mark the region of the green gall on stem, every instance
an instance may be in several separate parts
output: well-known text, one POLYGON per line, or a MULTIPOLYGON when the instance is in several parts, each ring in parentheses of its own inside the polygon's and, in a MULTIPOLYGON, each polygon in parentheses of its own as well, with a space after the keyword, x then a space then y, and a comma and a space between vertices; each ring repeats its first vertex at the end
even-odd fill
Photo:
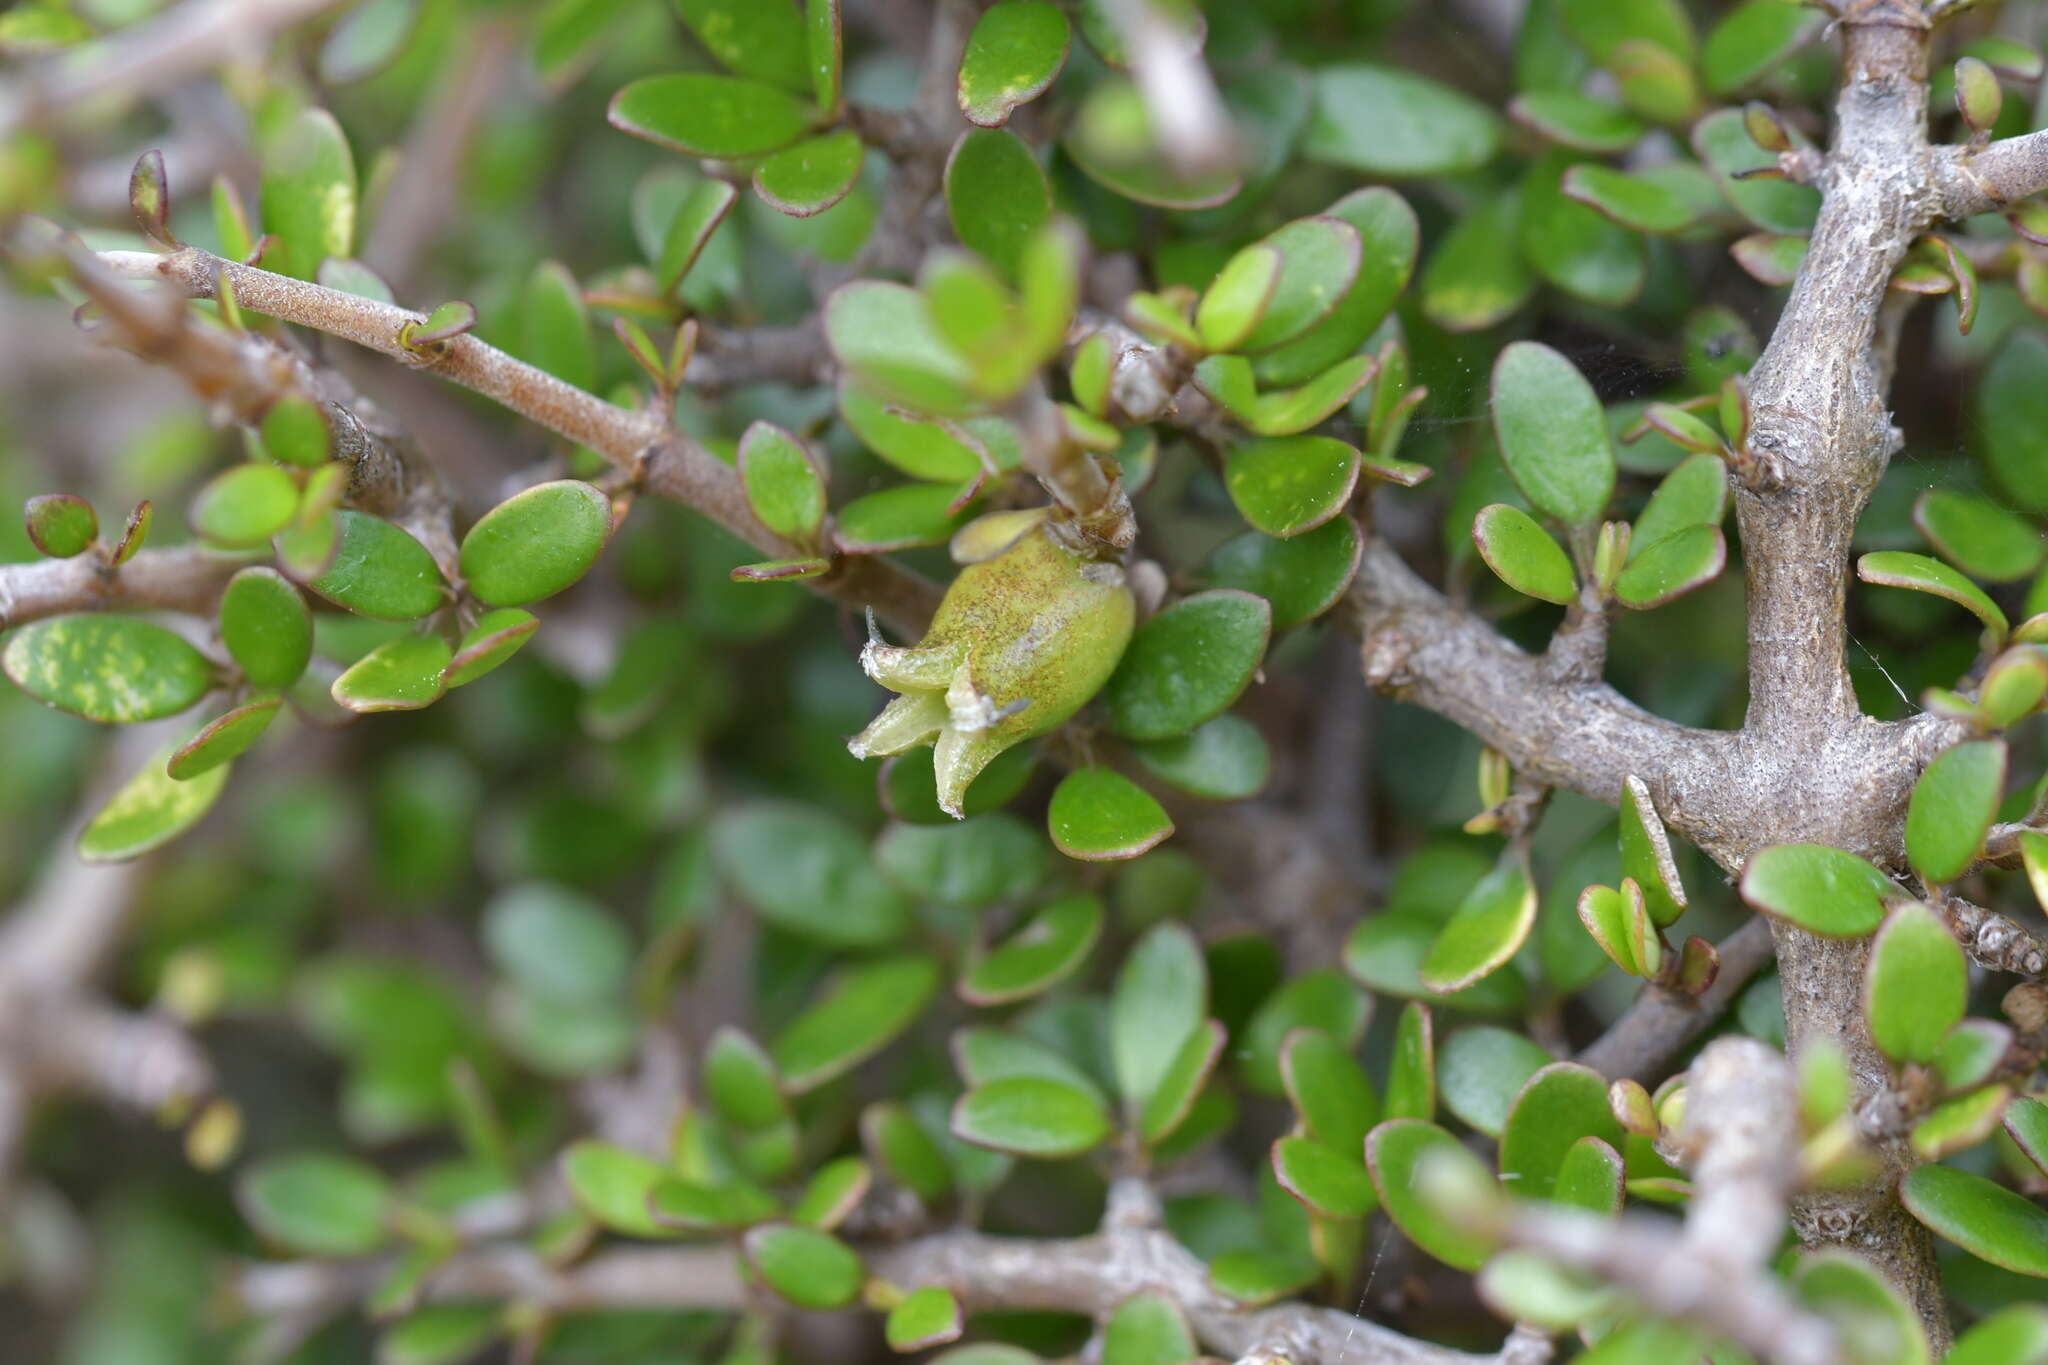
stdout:
POLYGON ((862 668, 876 681, 899 694, 848 746, 855 757, 888 756, 932 742, 939 805, 958 819, 967 788, 989 762, 1015 744, 1043 735, 1067 720, 1103 686, 1121 658, 1135 625, 1135 600, 1121 566, 1092 558, 1070 546, 1047 509, 990 514, 965 527, 953 542, 955 558, 969 561, 950 585, 925 638, 916 646, 891 646, 874 637, 862 651, 862 668))

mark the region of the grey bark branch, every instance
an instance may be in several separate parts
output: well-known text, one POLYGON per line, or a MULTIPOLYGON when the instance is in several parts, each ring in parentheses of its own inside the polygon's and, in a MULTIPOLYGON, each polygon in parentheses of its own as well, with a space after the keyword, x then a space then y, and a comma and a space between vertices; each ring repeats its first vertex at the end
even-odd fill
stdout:
MULTIPOLYGON (((1499 1365, 1509 1349, 1518 1365, 1533 1365, 1528 1343, 1511 1335, 1503 1353, 1473 1354, 1419 1341, 1338 1309, 1295 1303, 1260 1309, 1242 1309, 1211 1287, 1206 1266, 1166 1233, 1151 1227, 1113 1226, 1091 1236, 1072 1239, 1002 1238, 969 1231, 943 1232, 898 1245, 863 1249, 868 1273, 905 1289, 938 1285, 952 1290, 969 1312, 996 1309, 1048 1309, 1103 1317, 1136 1293, 1164 1292, 1180 1306, 1198 1338, 1207 1349, 1232 1359, 1277 1353, 1295 1365, 1499 1365)), ((427 1279, 428 1300, 508 1299, 562 1312, 631 1307, 742 1309, 751 1302, 731 1251, 721 1247, 628 1246, 605 1250, 573 1266, 556 1269, 521 1245, 493 1245, 459 1253, 427 1279)), ((249 1267, 237 1279, 236 1298, 257 1316, 326 1316, 360 1299, 384 1274, 378 1262, 297 1262, 249 1267)))
MULTIPOLYGON (((217 277, 227 278, 243 308, 336 336, 489 397, 539 425, 602 454, 624 469, 637 473, 647 491, 694 508, 772 558, 798 557, 805 551, 768 531, 753 514, 736 471, 651 411, 622 408, 598 398, 469 335, 458 336, 435 349, 417 352, 400 342, 401 328, 426 321, 423 314, 228 261, 188 247, 169 253, 107 252, 99 258, 107 268, 130 279, 165 281, 190 297, 213 298, 217 277)), ((848 556, 830 573, 809 583, 819 591, 856 605, 871 606, 894 625, 917 633, 935 608, 938 593, 929 582, 877 556, 848 556)))
POLYGON ((1799 1306, 1769 1268, 1784 1221, 1786 1201, 1798 1182, 1798 1096, 1790 1065, 1778 1051, 1750 1038, 1730 1037, 1710 1045, 1687 1073, 1687 1119, 1677 1142, 1691 1170, 1695 1192, 1682 1227, 1648 1213, 1613 1220, 1548 1204, 1519 1204, 1506 1215, 1506 1240, 1610 1280, 1658 1314, 1689 1321, 1729 1339, 1770 1365, 1836 1365, 1842 1359, 1832 1324, 1799 1306))
POLYGON ((126 564, 111 570, 91 551, 71 558, 0 565, 0 630, 71 612, 106 609, 175 611, 193 614, 210 614, 232 573, 253 562, 252 557, 191 547, 141 551, 126 564))

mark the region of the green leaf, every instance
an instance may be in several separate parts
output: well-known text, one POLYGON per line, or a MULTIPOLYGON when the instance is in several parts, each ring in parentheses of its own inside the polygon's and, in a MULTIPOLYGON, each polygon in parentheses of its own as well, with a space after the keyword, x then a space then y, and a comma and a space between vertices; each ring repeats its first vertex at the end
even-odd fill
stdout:
POLYGON ((1141 1114, 1188 1038, 1208 1015, 1207 969, 1200 949, 1189 930, 1171 921, 1151 928, 1130 950, 1119 973, 1111 1003, 1110 1050, 1118 1086, 1128 1112, 1141 1114))
POLYGON ((491 1304, 433 1304, 417 1309, 384 1330, 378 1341, 376 1365, 461 1365, 479 1355, 505 1331, 501 1307, 491 1304))
POLYGON ((757 1131, 773 1127, 787 1118, 787 1107, 780 1092, 780 1082, 774 1063, 765 1050, 742 1030, 724 1024, 715 1031, 705 1053, 702 1065, 703 1096, 722 1119, 743 1131, 757 1131))
POLYGON ((2035 573, 2048 549, 2039 530, 2023 517, 1985 498, 1946 489, 1929 489, 1914 504, 1913 521, 1941 556, 1970 576, 1994 582, 2011 582, 2035 573))
POLYGON ((1989 1080, 2003 1058, 2012 1041, 2009 1028, 1990 1020, 1965 1018, 1940 1041, 1935 1052, 1934 1067, 1946 1091, 1955 1092, 1970 1089, 1989 1080))
POLYGON ((1639 943, 1649 952, 1662 952, 1650 947, 1649 918, 1639 890, 1631 880, 1625 880, 1621 891, 1602 885, 1592 885, 1585 888, 1577 902, 1577 917, 1601 951, 1621 970, 1635 976, 1649 977, 1656 975, 1656 965, 1639 960, 1636 949, 1639 943))
POLYGON ((1615 597, 1629 608, 1644 610, 1654 608, 1705 585, 1719 575, 1727 563, 1725 539, 1719 526, 1696 525, 1682 529, 1633 557, 1615 581, 1615 597))
POLYGON ((452 659, 452 649, 440 635, 402 636, 377 647, 338 676, 329 689, 335 702, 350 711, 364 713, 421 709, 438 700, 445 690, 444 673, 452 659))
POLYGON ((345 135, 333 116, 323 109, 308 108, 282 127, 265 148, 259 212, 265 230, 274 240, 264 259, 265 268, 304 280, 314 280, 319 265, 329 256, 346 257, 351 254, 358 208, 355 165, 345 135))
POLYGON ((1637 882, 1652 920, 1661 928, 1675 922, 1687 908, 1688 901, 1663 824, 1646 784, 1632 774, 1625 782, 1619 820, 1619 843, 1622 873, 1637 882))
POLYGON ((298 485, 284 469, 272 464, 251 462, 239 465, 210 480, 194 497, 187 512, 193 530, 210 541, 229 547, 245 548, 262 545, 290 523, 299 507, 300 493, 298 485))
POLYGON ((1523 1198, 1551 1199, 1569 1152, 1582 1137, 1593 1136, 1618 1149, 1625 1137, 1610 1108, 1605 1078, 1578 1063, 1553 1063, 1536 1072, 1516 1096, 1502 1130, 1499 1153, 1501 1177, 1507 1188, 1523 1198))
POLYGON ((383 1245, 394 1195, 382 1175, 360 1160, 329 1153, 305 1152, 269 1158, 247 1169, 236 1182, 236 1201, 244 1216, 264 1238, 296 1254, 319 1257, 367 1256, 383 1245))
MULTIPOLYGON (((1044 172, 1027 143, 1006 130, 971 129, 962 134, 949 155, 944 172, 944 194, 950 220, 961 243, 980 254, 1007 279, 1016 278, 1025 246, 1051 219, 1051 191, 1044 172)), ((984 22, 1002 8, 1052 8, 1029 0, 1006 0, 983 15, 984 22)))
POLYGON ((1352 518, 1340 516, 1313 530, 1283 541, 1252 531, 1224 543, 1211 554, 1204 568, 1207 581, 1219 587, 1239 589, 1269 601, 1275 630, 1287 629, 1318 617, 1336 604, 1356 574, 1362 551, 1362 539, 1352 518))
POLYGON ((1461 991, 1445 997, 1422 986, 1420 971, 1442 929, 1441 919, 1433 915, 1411 912, 1382 912, 1361 920, 1347 939, 1344 949, 1344 966, 1349 973, 1375 992, 1406 998, 1427 997, 1435 1001, 1485 1014, 1508 1014, 1520 1011, 1526 995, 1526 984, 1512 964, 1461 991))
POLYGON ((225 764, 183 781, 174 780, 167 773, 168 754, 160 753, 145 761, 139 771, 96 813, 77 838, 79 858, 88 863, 117 862, 135 858, 169 842, 198 822, 212 807, 226 783, 230 768, 225 764))
POLYGON ((1274 298, 1287 261, 1282 251, 1267 240, 1244 247, 1224 264, 1202 295, 1195 312, 1195 328, 1203 347, 1212 351, 1232 351, 1246 345, 1274 298))
POLYGON ((1260 1307, 1300 1293, 1323 1277, 1321 1268, 1311 1255, 1262 1248, 1227 1251, 1213 1258, 1209 1264, 1210 1281, 1227 1299, 1246 1307, 1260 1307))
POLYGON ((475 681, 508 661, 534 634, 539 622, 532 614, 518 608, 506 608, 485 613, 461 639, 442 675, 444 686, 451 688, 475 681))
POLYGON ((1963 1017, 1967 1006, 1968 968, 1961 949, 1942 919, 1925 906, 1911 901, 1894 909, 1873 940, 1865 987, 1865 1005, 1874 1043, 1894 1062, 1932 1062, 1944 1037, 1963 1017))
POLYGON ((1614 457, 1603 412, 1589 385, 1573 364, 1540 342, 1516 342, 1503 349, 1493 373, 1494 420, 1503 460, 1518 485, 1537 508, 1569 526, 1589 526, 1600 518, 1614 490, 1614 457))
POLYGON ((1389 1066, 1384 1114, 1388 1118, 1433 1119, 1437 1105, 1435 1034, 1433 1016, 1428 1005, 1415 1001, 1405 1006, 1398 1021, 1389 1066))
POLYGON ((790 1224, 765 1224, 749 1229, 741 1240, 746 1260, 779 1296, 796 1307, 817 1310, 844 1308, 855 1301, 866 1275, 859 1257, 835 1236, 818 1229, 790 1224))
MULTIPOLYGON (((1107 1103, 1101 1088, 1091 1076, 1057 1050, 1023 1035, 990 1028, 972 1027, 957 1031, 952 1038, 952 1050, 957 1070, 970 1086, 981 1086, 1019 1076, 1050 1080, 1082 1091, 1096 1101, 1107 1103)), ((1178 1056, 1178 1050, 1164 1060, 1167 1067, 1178 1056)), ((1087 1021, 1092 1025, 1099 1017, 1091 1011, 1087 1021)))
POLYGON ((2027 1198, 1980 1176, 1938 1165, 1922 1165, 1909 1173, 1900 1188, 1900 1198, 1912 1215, 1938 1235, 1987 1262, 2021 1274, 2048 1278, 2048 1212, 2027 1198))
POLYGON ((1691 61, 1696 41, 1690 18, 1679 0, 1559 0, 1556 13, 1565 31, 1599 63, 1608 65, 1620 45, 1631 39, 1648 40, 1677 57, 1691 61))
POLYGON ((1335 63, 1315 70, 1315 112, 1300 149, 1307 158, 1390 179, 1451 175, 1476 170, 1492 160, 1499 149, 1503 127, 1493 110, 1463 92, 1406 70, 1355 63, 1335 63))
POLYGON ((1908 809, 1905 832, 1907 854, 1915 871, 1928 883, 1950 882, 1962 875, 1976 858, 1998 810, 2006 769, 2006 745, 2000 740, 1984 740, 1954 745, 1937 756, 1916 781, 1908 809))
POLYGON ((1422 986, 1433 993, 1448 994, 1468 987, 1505 965, 1525 942, 1534 924, 1538 897, 1525 869, 1511 859, 1496 867, 1466 895, 1432 944, 1419 972, 1422 986))
POLYGON ((2035 327, 2015 331, 1997 351, 1976 387, 1976 430, 1979 434, 1981 456, 1997 485, 2022 511, 2036 513, 2048 510, 2048 337, 2035 327))
POLYGON ((937 824, 896 823, 886 831, 876 845, 876 861, 885 876, 907 894, 922 902, 976 910, 1027 899, 1046 877, 1049 862, 1044 843, 1022 819, 1005 814, 996 813, 937 824))
POLYGON ((862 1113, 860 1124, 863 1144, 873 1161, 896 1182, 930 1205, 944 1199, 952 1189, 952 1174, 942 1150, 906 1107, 892 1100, 870 1104, 862 1113))
POLYGON ((1098 1099, 1079 1088, 1041 1077, 1013 1076, 979 1085, 962 1096, 952 1112, 951 1132, 963 1142, 1027 1157, 1058 1158, 1082 1155, 1100 1145, 1110 1135, 1110 1119, 1098 1099))
POLYGON ((1661 480, 1644 510, 1633 524, 1629 555, 1631 562, 1648 549, 1691 527, 1720 525, 1725 516, 1727 501, 1727 463, 1717 454, 1703 452, 1687 456, 1661 480))
POLYGON ((1285 1090, 1280 1055, 1283 1042, 1298 1029, 1313 1029, 1347 1047, 1355 1047, 1364 1035, 1371 1013, 1371 1000, 1335 968, 1323 968, 1303 974, 1276 990, 1255 1012, 1239 1039, 1238 1059, 1246 1086, 1257 1093, 1278 1096, 1285 1090))
POLYGON ((1330 206, 1323 216, 1349 225, 1358 233, 1362 244, 1361 259, 1348 289, 1327 316, 1304 334, 1256 357, 1253 368, 1261 385, 1298 385, 1324 375, 1353 355, 1381 323, 1411 277, 1417 259, 1419 231, 1414 212, 1396 192, 1380 185, 1354 191, 1330 206))
POLYGON ((1272 1144, 1271 1159, 1274 1172, 1282 1187, 1312 1212, 1326 1218, 1361 1218, 1371 1213, 1377 1204, 1372 1182, 1360 1160, 1307 1138, 1285 1137, 1272 1144))
POLYGON ((47 705, 100 723, 128 724, 174 715, 195 703, 215 683, 214 670, 207 660, 179 635, 147 621, 111 615, 77 614, 35 622, 13 632, 0 655, 0 667, 17 687, 47 705))
POLYGON ((1266 600, 1241 591, 1218 589, 1187 597, 1142 623, 1102 693, 1113 732, 1132 740, 1157 740, 1181 735, 1228 708, 1247 686, 1263 658, 1270 631, 1272 611, 1266 600))
MULTIPOLYGON (((970 367, 937 330, 923 294, 906 286, 882 281, 860 280, 840 287, 826 300, 824 316, 825 335, 835 358, 855 380, 886 400, 901 402, 916 412, 947 416, 972 408, 970 367)), ((937 476, 966 478, 975 471, 969 468, 937 476)))
POLYGON ((1854 938, 1870 934, 1883 921, 1885 902, 1904 898, 1902 891, 1878 869, 1854 854, 1821 845, 1781 845, 1765 848, 1752 856, 1743 873, 1739 892, 1753 908, 1790 921, 1811 932, 1829 937, 1854 938))
POLYGON ((1572 297, 1599 307, 1622 307, 1641 294, 1647 275, 1647 259, 1643 238, 1563 193, 1563 176, 1572 159, 1568 153, 1555 152, 1534 164, 1523 181, 1519 228, 1522 251, 1541 277, 1572 297))
POLYGON ((1910 1137, 1914 1152, 1924 1160, 1932 1161, 1979 1144, 1992 1136, 2011 1097, 2010 1087, 1995 1083, 1938 1104, 1912 1127, 1910 1137))
POLYGON ((518 355, 522 359, 581 389, 590 390, 596 386, 597 359, 582 292, 573 275, 557 261, 542 261, 529 276, 520 301, 518 355))
POLYGON ((1521 250, 1502 250, 1502 243, 1518 240, 1522 195, 1513 188, 1482 202, 1460 219, 1440 241, 1421 278, 1421 306, 1424 316, 1443 329, 1454 333, 1477 331, 1504 321, 1526 303, 1537 287, 1537 279, 1521 250))
POLYGON ((1355 491, 1360 466, 1358 450, 1342 441, 1325 436, 1290 436, 1252 440, 1232 445, 1225 458, 1224 479, 1233 502, 1253 528, 1282 540, 1319 527, 1343 511, 1355 491))
POLYGON ((264 451, 275 461, 304 468, 315 468, 325 463, 332 454, 332 434, 327 415, 320 405, 308 398, 289 394, 273 403, 262 419, 260 429, 264 451))
POLYGON ((1730 245, 1730 252, 1745 271, 1760 282, 1771 286, 1787 286, 1792 283, 1805 259, 1809 244, 1805 237, 1758 233, 1740 239, 1730 245))
POLYGON ((635 952, 627 932, 604 906, 570 889, 543 883, 522 883, 495 894, 483 912, 480 939, 496 970, 529 991, 558 999, 599 1001, 625 993, 635 952))
POLYGON ((805 9, 806 45, 813 95, 820 108, 829 113, 838 111, 843 91, 843 26, 840 0, 806 0, 805 9))
POLYGON ((1226 1040, 1224 1026, 1213 1019, 1203 1021, 1186 1039, 1144 1105, 1137 1124, 1137 1134, 1146 1145, 1155 1147, 1176 1135, 1195 1107, 1222 1056, 1226 1040))
POLYGON ((175 781, 185 782, 227 764, 249 748, 264 732, 275 718, 282 702, 275 695, 251 700, 216 717, 170 756, 166 764, 166 775, 175 781))
POLYGON ((1713 175, 1724 197, 1745 218, 1766 232, 1801 235, 1810 231, 1817 216, 1820 199, 1818 191, 1785 179, 1740 178, 1745 172, 1775 167, 1777 158, 1757 145, 1749 135, 1741 109, 1723 109, 1707 115, 1694 125, 1690 138, 1695 152, 1713 175))
POLYGON ((644 212, 649 220, 643 243, 664 295, 672 294, 690 270, 737 199, 739 191, 726 182, 679 167, 669 167, 665 175, 646 179, 634 205, 636 225, 644 212))
POLYGON ((1553 1061, 1549 1053, 1522 1033, 1491 1026, 1474 1026, 1452 1031, 1441 1043, 1436 1075, 1444 1107, 1474 1130, 1496 1138, 1500 1137, 1516 1098, 1532 1075, 1553 1061))
POLYGON ((1558 188, 1563 197, 1593 209, 1619 227, 1656 234, 1678 234, 1696 221, 1695 205, 1671 185, 1590 162, 1572 166, 1565 171, 1558 188))
POLYGON ((1626 110, 1608 102, 1570 90, 1525 90, 1511 99, 1506 112, 1516 122, 1561 145, 1577 151, 1598 155, 1620 153, 1632 147, 1647 131, 1642 121, 1626 110))
POLYGON ((1131 746, 1141 764, 1156 777, 1184 791, 1211 800, 1243 800, 1255 795, 1266 786, 1271 767, 1269 748, 1256 725, 1228 711, 1209 720, 1182 737, 1131 746))
POLYGON ((1339 1153, 1361 1152, 1365 1135, 1380 1117, 1380 1099, 1349 1046, 1314 1027, 1298 1027, 1286 1035, 1279 1053, 1279 1069, 1285 1091, 1307 1135, 1339 1153))
POLYGON ((1585 1136, 1572 1144, 1559 1166, 1550 1197, 1554 1202, 1610 1217, 1620 1213, 1624 1200, 1624 1161, 1613 1145, 1596 1136, 1585 1136))
POLYGON ((827 509, 824 476, 806 447, 788 431, 765 421, 756 421, 749 426, 740 441, 737 462, 750 506, 765 527, 780 538, 799 544, 809 544, 819 532, 827 509))
POLYGON ((620 89, 609 104, 609 123, 623 131, 692 156, 724 159, 763 156, 797 141, 811 126, 815 110, 785 90, 754 80, 695 72, 685 72, 641 78, 620 89))
POLYGON ((2048 1101, 2023 1097, 2014 1101, 2004 1114, 2003 1123, 2008 1135, 2017 1146, 2044 1174, 2048 1174, 2048 1101))
POLYGON ((959 106, 970 122, 987 129, 1003 126, 1016 107, 1040 96, 1064 67, 1072 40, 1067 16, 1055 5, 1037 0, 1003 0, 984 11, 970 35, 961 62, 957 85, 959 106))
POLYGON ((1262 239, 1281 256, 1281 270, 1249 336, 1237 348, 1250 352, 1266 351, 1299 338, 1328 317, 1355 284, 1361 265, 1363 239, 1357 227, 1330 214, 1294 220, 1262 239))
POLYGON ((1858 578, 1877 585, 1911 589, 1941 597, 1967 608, 1980 619, 1996 643, 2002 642, 2008 631, 2008 622, 2003 612, 1982 589, 1951 567, 1929 557, 1905 551, 1878 551, 1861 556, 1857 563, 1858 578))
POLYGON ((1848 1358, 1860 1365, 1928 1365, 1929 1350, 1918 1314, 1871 1263, 1848 1251, 1821 1251, 1802 1257, 1792 1275, 1794 1292, 1803 1303, 1834 1323, 1848 1358))
POLYGON ((721 872, 731 881, 739 898, 776 926, 827 944, 844 947, 876 946, 894 940, 909 922, 910 906, 879 874, 864 841, 838 821, 817 808, 786 803, 754 803, 727 812, 713 825, 713 845, 721 872))
POLYGON ((447 601, 447 590, 431 554, 415 538, 386 520, 345 508, 334 513, 339 538, 330 567, 305 585, 324 599, 361 615, 388 620, 412 620, 436 610, 447 601))
POLYGON ((840 1226, 869 1194, 873 1186, 872 1173, 867 1162, 858 1157, 842 1156, 827 1162, 819 1167, 790 1210, 791 1221, 830 1232, 840 1226))
POLYGON ((590 484, 562 479, 525 489, 487 512, 462 540, 459 565, 472 595, 492 607, 519 606, 554 595, 581 579, 602 551, 613 529, 609 498, 590 484))
POLYGON ((1755 83, 1785 61, 1817 33, 1826 17, 1782 0, 1749 0, 1725 14, 1708 34, 1701 51, 1700 69, 1707 92, 1717 98, 1725 98, 1755 83))
POLYGON ((851 129, 839 129, 795 143, 767 157, 754 168, 752 182, 757 194, 771 207, 784 214, 800 218, 815 216, 843 200, 859 178, 866 151, 858 133, 851 129))
POLYGON ((900 1353, 911 1353, 957 1340, 963 1331, 963 1315, 960 1305, 949 1290, 934 1285, 911 1290, 890 1312, 885 1323, 885 1337, 890 1348, 900 1353))
POLYGON ((1528 514, 1510 504, 1496 503, 1483 508, 1474 521, 1472 536, 1486 564, 1504 583, 1524 595, 1560 604, 1569 604, 1577 599, 1578 589, 1574 568, 1563 548, 1528 514))
POLYGON ((2015 1304, 1990 1315, 1962 1334, 1945 1360, 1945 1365, 2048 1365, 2048 1309, 2038 1305, 2015 1304))
POLYGON ((714 58, 737 74, 805 93, 812 90, 809 36, 793 5, 779 0, 764 4, 753 0, 673 0, 683 23, 714 58))
POLYGON ((1492 1176, 1472 1153, 1446 1130, 1420 1120, 1403 1118, 1386 1121, 1373 1130, 1366 1143, 1367 1166, 1381 1205, 1398 1228, 1425 1253, 1457 1269, 1473 1273, 1492 1255, 1492 1244, 1444 1220, 1420 1190, 1416 1174, 1425 1161, 1463 1167, 1468 1177, 1491 1182, 1492 1176))
POLYGON ((909 484, 881 490, 852 500, 839 509, 834 521, 833 541, 843 553, 874 554, 946 543, 966 520, 973 503, 960 505, 961 491, 941 484, 909 484))
POLYGON ((1134 858, 1156 846, 1172 834, 1175 826, 1156 799, 1114 769, 1094 765, 1068 773, 1055 790, 1048 809, 1048 828, 1054 846, 1069 857, 1086 861, 1110 861, 1134 858))
POLYGON ((827 993, 784 1027, 770 1050, 789 1094, 802 1094, 841 1075, 882 1050, 912 1026, 939 986, 941 973, 935 960, 925 954, 907 953, 853 964, 835 976, 827 993))
POLYGON ((1104 916, 1100 901, 1090 895, 1073 895, 1054 901, 1037 912, 1017 932, 973 963, 957 984, 960 997, 971 1004, 987 1006, 1013 1003, 1039 994, 1071 976, 1089 958, 1100 936, 1104 916))
POLYGON ((1177 1302, 1165 1293, 1147 1290, 1123 1301, 1102 1326, 1100 1365, 1182 1365, 1196 1358, 1201 1352, 1177 1302))
POLYGON ((38 551, 51 558, 64 559, 74 557, 87 549, 98 536, 97 517, 90 503, 74 495, 57 494, 32 497, 25 503, 24 516, 28 536, 38 551))

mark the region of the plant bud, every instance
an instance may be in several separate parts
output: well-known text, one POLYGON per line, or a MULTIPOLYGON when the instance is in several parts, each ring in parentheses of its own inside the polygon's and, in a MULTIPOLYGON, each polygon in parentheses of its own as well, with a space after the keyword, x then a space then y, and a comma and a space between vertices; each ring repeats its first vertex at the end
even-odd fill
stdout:
POLYGON ((1956 62, 1954 70, 1956 102, 1962 117, 1975 134, 1987 134, 1996 123, 2002 109, 2003 95, 1996 75, 1986 63, 1974 57, 1964 57, 1956 62))
POLYGON ((1067 720, 1103 686, 1120 659, 1135 626, 1135 601, 1121 566, 1091 558, 1068 545, 1047 509, 986 515, 962 530, 954 542, 955 557, 968 562, 950 585, 924 640, 914 647, 894 647, 872 638, 861 654, 864 671, 898 695, 848 746, 857 757, 892 755, 933 742, 939 805, 959 819, 967 787, 990 761, 1015 744, 1045 734, 1067 720))
POLYGON ((1760 101, 1749 101, 1744 110, 1745 127, 1751 138, 1760 148, 1773 153, 1780 153, 1790 150, 1794 143, 1775 110, 1760 101))

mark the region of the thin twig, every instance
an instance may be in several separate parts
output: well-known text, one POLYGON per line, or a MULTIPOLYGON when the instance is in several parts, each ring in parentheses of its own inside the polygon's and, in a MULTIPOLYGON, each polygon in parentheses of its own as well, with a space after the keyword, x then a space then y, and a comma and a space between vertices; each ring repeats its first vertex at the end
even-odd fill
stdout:
MULTIPOLYGON (((774 559, 800 557, 805 551, 768 531, 753 513, 736 471, 652 411, 625 409, 600 399, 465 333, 433 347, 411 349, 400 340, 402 329, 426 321, 420 313, 226 260, 187 246, 169 253, 106 252, 99 258, 111 270, 127 278, 168 282, 191 297, 213 298, 217 278, 227 278, 241 307, 344 339, 482 394, 563 437, 595 450, 638 477, 647 491, 691 506, 774 559)), ((937 593, 929 582, 877 556, 849 556, 810 586, 842 600, 872 608, 898 628, 918 633, 936 606, 937 593)))

